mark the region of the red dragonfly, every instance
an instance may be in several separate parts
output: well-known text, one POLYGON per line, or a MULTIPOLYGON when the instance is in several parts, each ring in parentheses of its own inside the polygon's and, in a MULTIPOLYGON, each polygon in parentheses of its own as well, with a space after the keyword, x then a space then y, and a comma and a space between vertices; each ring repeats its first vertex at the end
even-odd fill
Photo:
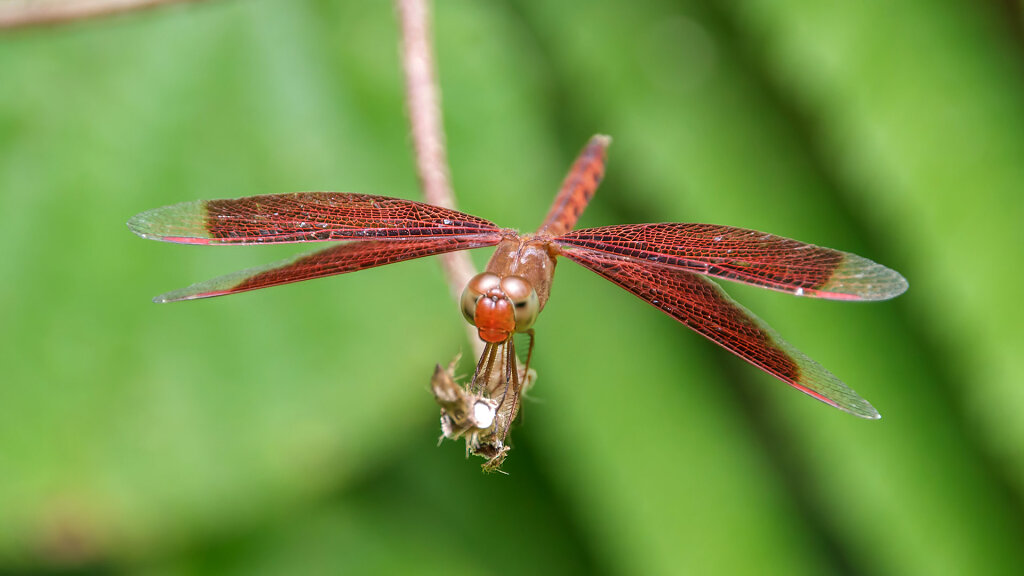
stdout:
POLYGON ((449 387, 447 401, 437 396, 448 413, 445 434, 457 437, 465 432, 470 451, 483 454, 499 465, 509 424, 515 417, 527 370, 519 371, 512 335, 527 332, 533 349, 533 324, 548 300, 557 256, 563 256, 601 275, 753 365, 814 398, 861 418, 880 418, 874 407, 816 362, 779 337, 775 331, 735 301, 707 277, 740 282, 800 296, 840 300, 885 300, 902 294, 909 285, 899 273, 859 256, 757 231, 719 225, 683 223, 627 224, 572 230, 603 178, 608 136, 594 136, 575 161, 541 227, 533 234, 521 234, 468 214, 420 202, 373 195, 327 192, 276 194, 235 199, 186 202, 141 213, 128 222, 129 229, 144 238, 187 244, 252 244, 339 241, 343 244, 280 262, 231 274, 159 296, 154 301, 166 302, 218 296, 339 274, 441 253, 497 245, 485 271, 469 281, 461 300, 462 312, 486 344, 466 396, 451 386, 450 374, 435 373, 435 393, 449 387))

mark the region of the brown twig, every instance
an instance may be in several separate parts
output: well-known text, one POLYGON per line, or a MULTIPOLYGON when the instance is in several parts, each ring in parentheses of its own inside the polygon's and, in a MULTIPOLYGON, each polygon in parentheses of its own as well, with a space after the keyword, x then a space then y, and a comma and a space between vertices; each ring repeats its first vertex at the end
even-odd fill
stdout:
POLYGON ((69 0, 64 2, 8 2, 4 5, 0 5, 0 29, 7 29, 59 24, 143 9, 147 9, 167 4, 185 2, 194 2, 199 0, 69 0))
MULTIPOLYGON (((455 209, 454 194, 450 183, 441 113, 439 92, 436 77, 430 31, 430 16, 428 0, 396 0, 401 29, 401 54, 406 86, 406 97, 417 170, 422 190, 427 201, 433 204, 455 209)), ((453 297, 458 301, 462 290, 476 272, 466 251, 439 255, 453 297)), ((472 326, 467 326, 477 356, 482 353, 483 345, 472 326)))

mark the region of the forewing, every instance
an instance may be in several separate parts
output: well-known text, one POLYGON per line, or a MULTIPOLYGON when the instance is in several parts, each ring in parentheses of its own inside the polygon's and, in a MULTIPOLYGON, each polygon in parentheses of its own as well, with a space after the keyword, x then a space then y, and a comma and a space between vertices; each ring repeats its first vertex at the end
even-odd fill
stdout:
POLYGON ((203 282, 159 296, 153 301, 164 302, 197 299, 236 293, 350 272, 441 253, 493 245, 499 240, 487 236, 476 238, 437 238, 420 240, 370 241, 345 243, 264 266, 252 268, 203 282))
POLYGON ((372 195, 329 192, 305 192, 256 196, 235 199, 194 201, 167 206, 138 214, 128 222, 129 229, 143 238, 190 244, 254 244, 341 240, 438 238, 486 234, 498 235, 498 228, 489 221, 453 210, 415 201, 372 195))
POLYGON ((878 419, 880 415, 871 405, 824 368, 781 338, 773 329, 731 298, 718 286, 708 279, 681 269, 653 263, 644 263, 631 259, 590 250, 568 249, 562 254, 615 283, 748 362, 814 398, 861 418, 878 419))
POLYGON ((798 295, 837 300, 884 300, 903 294, 908 285, 905 279, 897 272, 863 257, 753 230, 709 224, 661 223, 610 226, 572 231, 552 240, 563 247, 580 247, 637 261, 648 262, 798 295))

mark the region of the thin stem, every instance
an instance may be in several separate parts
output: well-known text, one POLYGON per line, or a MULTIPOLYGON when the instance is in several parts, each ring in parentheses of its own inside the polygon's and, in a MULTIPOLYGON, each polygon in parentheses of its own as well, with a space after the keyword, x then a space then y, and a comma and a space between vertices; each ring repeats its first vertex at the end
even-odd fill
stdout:
MULTIPOLYGON (((428 0, 396 0, 401 28, 401 54, 406 86, 406 97, 417 170, 423 194, 429 203, 454 209, 456 205, 450 181, 445 145, 439 94, 434 63, 430 29, 430 13, 428 0)), ((457 252, 439 255, 453 298, 458 302, 463 289, 476 272, 467 252, 457 252)), ((483 352, 483 345, 472 326, 466 325, 477 356, 483 352)))
POLYGON ((6 29, 59 24, 143 9, 147 9, 166 4, 185 2, 194 2, 199 0, 70 0, 63 2, 8 2, 4 5, 0 5, 0 29, 6 29))

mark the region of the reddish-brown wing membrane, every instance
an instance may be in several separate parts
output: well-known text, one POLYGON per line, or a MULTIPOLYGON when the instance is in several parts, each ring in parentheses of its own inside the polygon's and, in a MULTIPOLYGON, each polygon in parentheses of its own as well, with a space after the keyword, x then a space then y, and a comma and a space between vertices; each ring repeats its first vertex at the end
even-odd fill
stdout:
POLYGON ((885 300, 902 294, 907 288, 907 281, 895 271, 859 256, 753 230, 710 224, 661 223, 649 224, 618 225, 572 231, 553 239, 557 245, 585 248, 591 251, 623 257, 647 264, 665 266, 803 296, 842 300, 885 300))
POLYGON ((494 245, 501 241, 503 232, 487 220, 429 204, 380 196, 326 192, 313 192, 257 196, 236 199, 186 202, 141 213, 128 222, 129 228, 141 237, 171 242, 198 244, 258 244, 349 240, 353 242, 261 267, 243 271, 191 286, 156 298, 160 302, 210 297, 355 271, 415 258, 452 251, 494 245))
POLYGON ((871 405, 824 368, 785 341, 765 323, 732 299, 713 282, 686 270, 654 262, 648 262, 588 249, 566 247, 563 255, 594 271, 649 303, 714 342, 768 373, 821 401, 862 418, 877 419, 880 415, 871 405))
POLYGON ((374 195, 326 192, 306 192, 256 196, 234 199, 185 202, 140 213, 128 221, 129 228, 141 237, 171 242, 193 244, 254 244, 341 240, 430 238, 485 235, 499 241, 501 232, 492 222, 471 215, 425 203, 374 195))
POLYGON ((493 245, 495 242, 487 239, 442 237, 423 240, 406 240, 349 242, 326 249, 303 254, 278 262, 237 272, 192 285, 154 298, 158 303, 205 298, 241 292, 351 272, 436 254, 493 245))

